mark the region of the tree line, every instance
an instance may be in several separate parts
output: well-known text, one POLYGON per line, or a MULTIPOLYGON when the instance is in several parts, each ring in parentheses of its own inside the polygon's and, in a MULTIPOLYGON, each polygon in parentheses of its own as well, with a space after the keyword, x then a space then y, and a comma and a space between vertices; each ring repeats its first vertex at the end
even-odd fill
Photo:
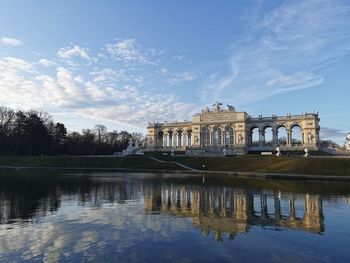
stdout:
POLYGON ((5 107, 0 107, 0 155, 25 155, 29 156, 52 155, 92 155, 113 154, 113 152, 120 152, 126 148, 130 139, 142 141, 142 133, 130 133, 126 131, 108 131, 104 125, 97 124, 93 129, 83 129, 82 132, 68 132, 64 124, 59 122, 55 123, 52 117, 47 113, 31 110, 27 111, 15 110, 5 107))

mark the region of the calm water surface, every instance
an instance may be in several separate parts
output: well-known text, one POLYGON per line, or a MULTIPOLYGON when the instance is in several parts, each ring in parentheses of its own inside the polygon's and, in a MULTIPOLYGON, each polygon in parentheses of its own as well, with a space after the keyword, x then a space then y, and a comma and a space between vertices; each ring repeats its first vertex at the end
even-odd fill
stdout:
POLYGON ((236 180, 214 177, 198 177, 144 174, 98 173, 77 174, 49 172, 36 172, 1 170, 0 175, 0 262, 75 262, 88 261, 111 262, 290 262, 350 262, 350 183, 330 183, 290 181, 236 180))

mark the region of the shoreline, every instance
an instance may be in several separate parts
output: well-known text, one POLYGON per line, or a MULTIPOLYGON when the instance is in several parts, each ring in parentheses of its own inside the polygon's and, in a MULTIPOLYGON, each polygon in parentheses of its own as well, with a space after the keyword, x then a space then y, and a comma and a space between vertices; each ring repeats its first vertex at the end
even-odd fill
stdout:
POLYGON ((121 168, 109 168, 81 167, 55 167, 33 166, 15 166, 7 165, 5 166, 0 166, 0 169, 23 170, 38 170, 71 171, 91 171, 114 172, 146 173, 169 174, 181 174, 186 175, 186 174, 202 176, 205 175, 209 175, 228 176, 233 178, 254 179, 271 179, 296 180, 304 180, 327 181, 350 181, 350 176, 328 175, 319 175, 276 173, 252 172, 237 172, 221 171, 199 170, 172 170, 150 169, 143 169, 121 168))

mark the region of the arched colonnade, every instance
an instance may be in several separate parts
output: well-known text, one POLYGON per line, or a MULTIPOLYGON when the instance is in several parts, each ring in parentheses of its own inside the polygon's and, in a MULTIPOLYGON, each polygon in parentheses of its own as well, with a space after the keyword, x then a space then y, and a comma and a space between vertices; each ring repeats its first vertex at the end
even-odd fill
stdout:
POLYGON ((162 130, 158 132, 157 137, 157 146, 160 147, 178 148, 185 147, 191 147, 192 145, 192 129, 188 128, 180 128, 178 129, 172 129, 162 130))
POLYGON ((281 123, 256 124, 252 123, 248 128, 248 145, 253 147, 264 146, 270 147, 281 146, 294 147, 301 146, 305 144, 313 144, 315 141, 315 135, 311 132, 304 128, 301 123, 293 123, 291 124, 281 123))

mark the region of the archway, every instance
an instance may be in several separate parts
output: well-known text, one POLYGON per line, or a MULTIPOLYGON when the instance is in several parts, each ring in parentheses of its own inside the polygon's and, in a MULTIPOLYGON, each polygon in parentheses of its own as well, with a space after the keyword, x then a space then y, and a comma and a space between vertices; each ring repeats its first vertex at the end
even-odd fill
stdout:
POLYGON ((277 129, 277 145, 279 146, 283 146, 287 145, 287 131, 285 127, 283 126, 279 126, 277 129))
POLYGON ((202 134, 202 142, 201 144, 205 146, 206 146, 210 145, 210 132, 208 127, 204 128, 203 127, 202 134))
POLYGON ((183 143, 183 137, 182 139, 183 135, 182 137, 183 132, 182 130, 178 130, 177 133, 177 147, 182 147, 183 143))
POLYGON ((234 132, 232 127, 228 127, 227 129, 226 127, 225 138, 226 145, 231 146, 234 144, 234 132))
POLYGON ((291 127, 291 142, 292 146, 301 146, 303 141, 302 136, 302 130, 299 124, 296 124, 291 127))
POLYGON ((260 139, 259 130, 257 127, 253 127, 251 130, 251 145, 254 146, 259 146, 260 139))
POLYGON ((214 146, 221 145, 221 129, 216 127, 213 130, 213 144, 214 146))
POLYGON ((265 146, 269 146, 269 147, 273 146, 273 131, 271 127, 268 126, 264 128, 264 144, 265 146))
POLYGON ((187 146, 191 147, 192 145, 192 130, 188 130, 187 133, 187 146))
POLYGON ((166 144, 170 147, 174 146, 173 145, 173 131, 169 130, 171 131, 168 131, 168 144, 166 144))

